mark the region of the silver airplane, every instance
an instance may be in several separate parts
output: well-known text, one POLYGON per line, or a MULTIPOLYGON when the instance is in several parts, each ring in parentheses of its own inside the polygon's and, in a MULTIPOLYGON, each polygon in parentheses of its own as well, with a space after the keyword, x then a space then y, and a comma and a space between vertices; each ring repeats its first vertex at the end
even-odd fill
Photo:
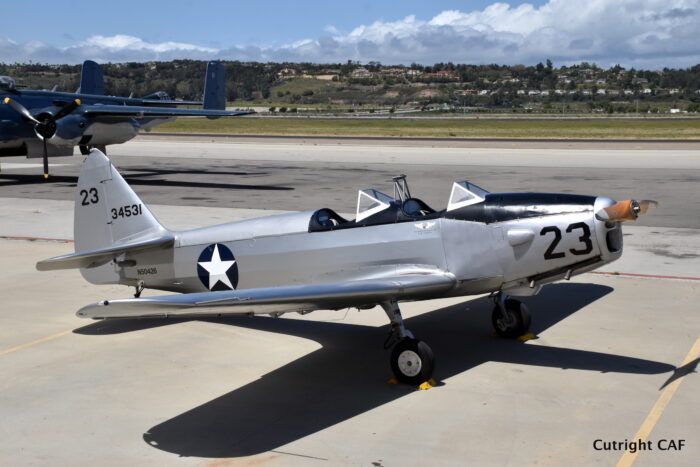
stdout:
POLYGON ((76 253, 37 262, 40 271, 79 267, 84 279, 94 284, 121 284, 135 287, 135 298, 102 301, 85 306, 76 313, 80 317, 98 319, 145 317, 190 317, 267 314, 275 316, 290 312, 304 314, 318 309, 371 308, 381 305, 391 324, 386 348, 393 347, 390 360, 393 373, 400 382, 415 385, 431 380, 435 359, 429 346, 406 329, 399 308, 399 302, 490 293, 495 303, 491 319, 497 335, 513 339, 527 332, 532 318, 524 304, 510 296, 534 296, 544 285, 590 271, 621 257, 623 245, 621 223, 646 212, 653 201, 615 201, 607 197, 534 193, 492 194, 466 181, 454 183, 446 209, 437 212, 410 194, 405 176, 395 177, 393 197, 372 189, 359 190, 355 220, 347 220, 330 209, 276 215, 184 231, 172 231, 162 226, 101 151, 93 149, 82 165, 75 196, 74 231, 76 253), (144 287, 179 293, 140 298, 144 287))

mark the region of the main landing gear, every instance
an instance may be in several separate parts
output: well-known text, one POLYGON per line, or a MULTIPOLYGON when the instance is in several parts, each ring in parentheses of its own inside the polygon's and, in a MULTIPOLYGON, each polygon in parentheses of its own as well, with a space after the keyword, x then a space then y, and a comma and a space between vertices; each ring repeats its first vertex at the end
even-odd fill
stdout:
POLYGON ((79 148, 82 155, 89 155, 90 150, 94 148, 95 148, 106 154, 106 145, 79 145, 79 148))
POLYGON ((434 356, 432 351, 426 343, 416 339, 410 331, 405 328, 398 304, 394 302, 385 302, 380 304, 391 321, 391 329, 390 334, 385 343, 385 348, 393 347, 390 360, 392 371, 399 382, 416 386, 430 380, 434 369, 434 356))
POLYGON ((498 292, 493 296, 495 305, 492 314, 492 324, 497 334, 501 337, 513 339, 522 336, 529 330, 531 322, 531 315, 525 304, 515 299, 509 298, 505 294, 498 292))
MULTIPOLYGON (((405 327, 398 304, 394 302, 384 302, 380 304, 389 318, 391 323, 390 334, 385 343, 385 349, 392 347, 390 362, 392 371, 399 382, 416 386, 428 381, 432 378, 435 362, 432 350, 426 343, 415 338, 411 332, 405 327)), ((498 291, 493 297, 495 305, 492 314, 492 323, 497 334, 502 337, 513 339, 518 338, 528 332, 531 322, 531 315, 525 304, 498 291)))

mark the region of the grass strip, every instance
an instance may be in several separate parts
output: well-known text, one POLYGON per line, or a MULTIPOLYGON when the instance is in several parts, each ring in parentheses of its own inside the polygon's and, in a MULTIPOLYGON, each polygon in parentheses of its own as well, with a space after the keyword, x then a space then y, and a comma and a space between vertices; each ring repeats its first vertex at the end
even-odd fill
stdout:
POLYGON ((179 133, 202 133, 256 135, 340 136, 401 137, 479 138, 596 139, 700 139, 700 119, 696 120, 556 120, 552 121, 532 120, 472 120, 458 121, 452 120, 366 119, 362 120, 344 119, 328 120, 316 119, 244 118, 200 119, 181 119, 159 126, 157 131, 179 133))

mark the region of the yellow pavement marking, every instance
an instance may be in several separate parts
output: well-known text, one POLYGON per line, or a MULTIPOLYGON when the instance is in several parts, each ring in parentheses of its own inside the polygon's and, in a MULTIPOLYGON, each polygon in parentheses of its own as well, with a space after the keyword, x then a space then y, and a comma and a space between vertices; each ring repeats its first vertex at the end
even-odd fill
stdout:
POLYGON ((70 329, 48 336, 26 343, 15 346, 5 350, 0 351, 0 356, 8 354, 31 346, 49 341, 68 334, 74 330, 70 329))
MULTIPOLYGON (((660 395, 636 434, 632 439, 635 440, 645 441, 648 437, 683 380, 684 375, 667 385, 660 395)), ((680 367, 684 366, 697 358, 700 354, 700 335, 689 351, 680 367)), ((623 455, 617 465, 617 467, 628 467, 632 465, 640 451, 631 453, 628 449, 623 455)))

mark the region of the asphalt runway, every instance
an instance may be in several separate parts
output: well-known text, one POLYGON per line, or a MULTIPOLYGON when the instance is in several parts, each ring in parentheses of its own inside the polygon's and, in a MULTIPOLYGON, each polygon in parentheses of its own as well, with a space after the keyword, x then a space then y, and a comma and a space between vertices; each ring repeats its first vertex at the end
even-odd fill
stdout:
MULTIPOLYGON (((177 138, 173 141, 150 137, 108 148, 110 156, 146 203, 192 206, 228 207, 298 211, 329 207, 339 212, 352 213, 355 209, 358 189, 371 187, 392 194, 391 176, 407 174, 413 196, 423 199, 435 209, 445 208, 453 182, 466 179, 492 192, 517 192, 528 191, 574 193, 609 196, 619 200, 632 198, 658 200, 662 208, 638 221, 638 225, 689 228, 700 228, 700 205, 697 201, 697 188, 700 184, 700 144, 662 150, 639 145, 637 149, 611 144, 606 148, 576 145, 518 149, 507 143, 485 147, 465 148, 439 145, 407 147, 389 141, 371 147, 364 141, 342 143, 257 141, 232 142, 224 138, 214 141, 177 138)), ((53 159, 52 175, 47 184, 40 176, 41 166, 27 167, 27 159, 6 158, 0 162, 4 168, 0 176, 0 197, 71 199, 82 156, 53 159)))
POLYGON ((658 199, 662 207, 627 229, 623 259, 603 269, 607 274, 585 274, 544 288, 538 296, 524 299, 532 311, 535 339, 523 342, 493 338, 490 321, 491 301, 481 296, 408 303, 401 307, 409 328, 430 344, 436 354, 438 386, 426 391, 389 384, 388 352, 381 348, 389 328, 382 310, 318 311, 307 315, 209 320, 157 320, 85 321, 74 316, 79 307, 98 300, 129 297, 133 291, 122 286, 91 286, 74 270, 39 272, 33 266, 37 260, 72 252, 72 191, 82 157, 55 159, 50 181, 41 181, 40 161, 12 158, 0 160, 0 309, 0 465, 207 465, 465 465, 582 465, 695 466, 700 453, 697 364, 700 360, 700 263, 697 191, 700 161, 698 148, 549 146, 519 149, 498 144, 469 148, 347 144, 193 141, 184 139, 169 143, 143 137, 109 152, 128 180, 166 226, 178 229, 290 210, 313 209, 323 204, 342 212, 353 212, 358 188, 373 186, 391 193, 390 175, 407 173, 413 194, 437 208, 444 207, 453 180, 468 179, 492 191, 556 191, 658 199), (651 442, 651 449, 634 455, 621 449, 598 450, 605 443, 641 438, 651 442), (667 450, 670 440, 684 443, 680 450, 667 450), (40 236, 67 241, 36 241, 40 236))

